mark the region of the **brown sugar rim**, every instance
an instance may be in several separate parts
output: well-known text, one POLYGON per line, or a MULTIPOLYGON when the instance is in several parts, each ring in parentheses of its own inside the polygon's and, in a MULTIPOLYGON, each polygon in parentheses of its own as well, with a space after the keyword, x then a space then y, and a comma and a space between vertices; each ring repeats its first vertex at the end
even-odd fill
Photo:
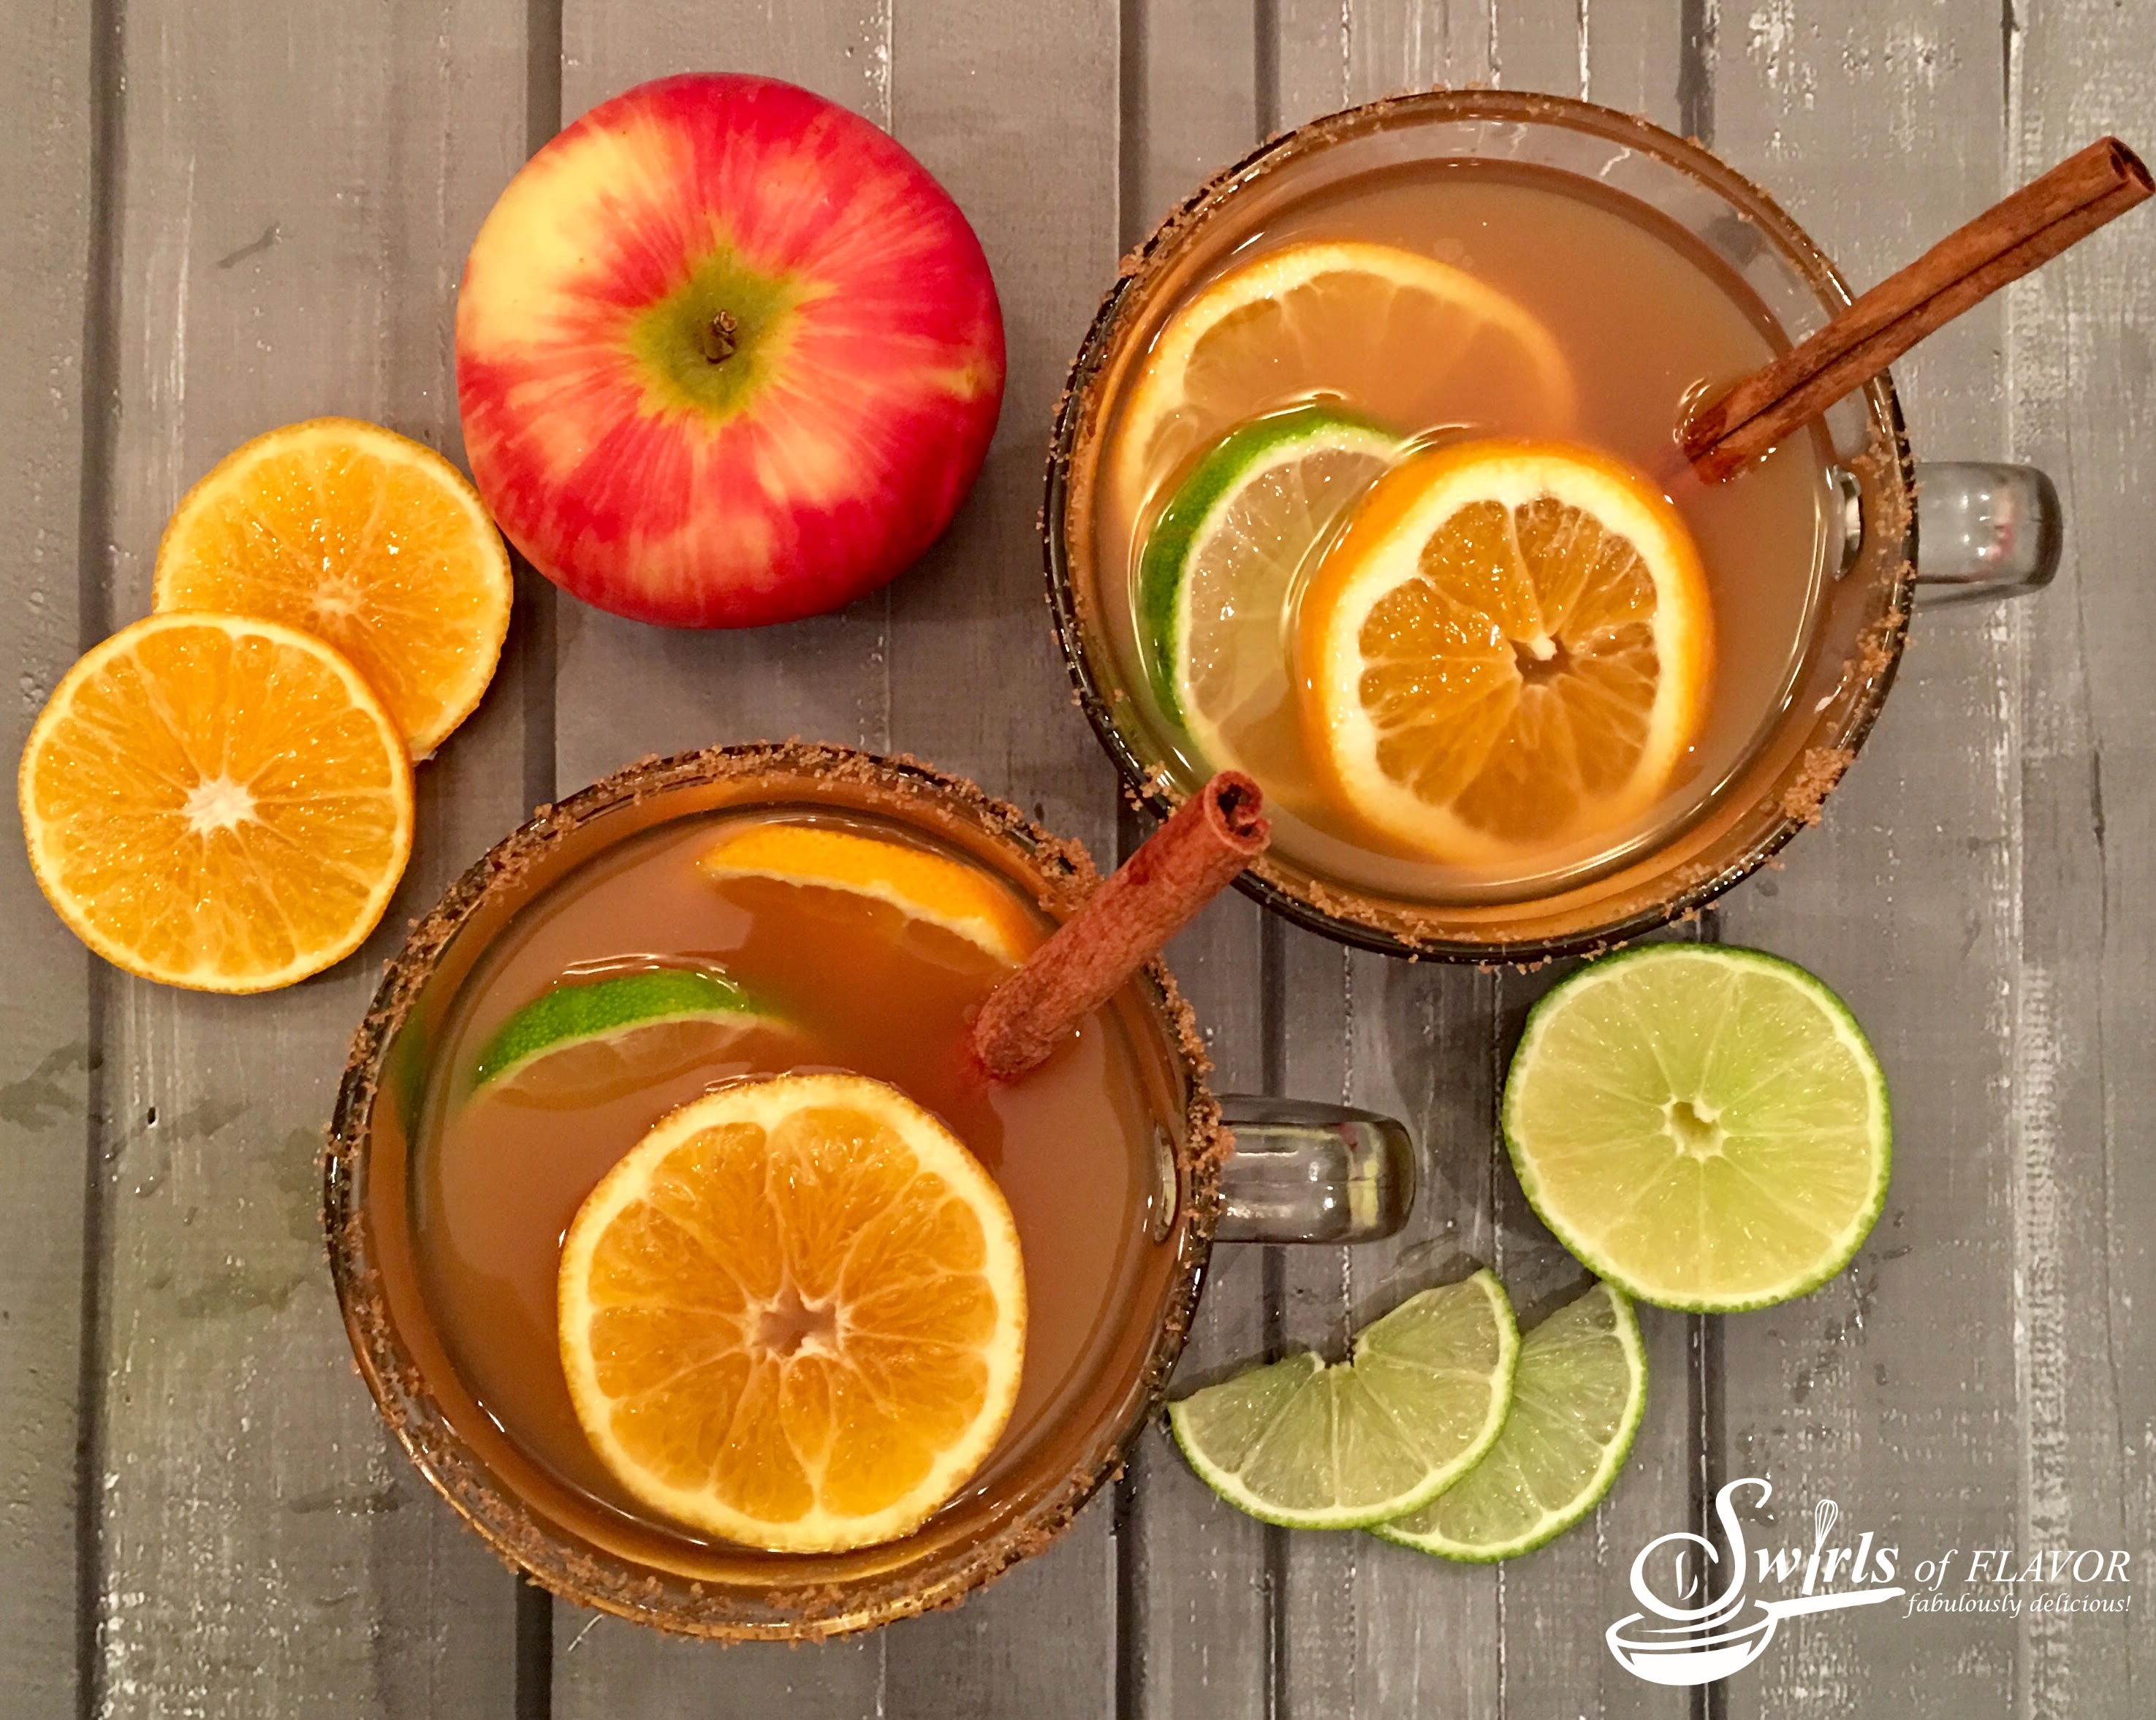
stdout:
POLYGON ((1211 1070, 1195 1016, 1165 965, 1156 958, 1143 969, 1188 1078, 1183 1136, 1175 1149, 1184 1216, 1162 1323, 1126 1403, 1125 1426, 1024 1512, 987 1534, 928 1581, 904 1567, 854 1583, 768 1588, 751 1605, 734 1589, 654 1570, 593 1547, 526 1507, 496 1483, 439 1408, 392 1318, 368 1230, 360 1178, 365 1139, 384 1075, 382 1060, 451 938, 486 901, 516 883, 559 836, 608 810, 680 789, 777 775, 847 785, 870 805, 902 813, 909 793, 933 793, 942 813, 1027 859, 1041 907, 1060 919, 1100 881, 1083 845, 1056 838, 1014 806, 967 781, 904 755, 879 756, 834 745, 792 742, 712 748, 634 763, 535 815, 468 869, 413 928, 385 975, 353 1041, 323 1154, 323 1212, 331 1272, 358 1367, 391 1430, 429 1482, 501 1559, 564 1599, 676 1633, 727 1640, 821 1640, 951 1605, 1060 1536, 1098 1487, 1117 1474, 1164 1389, 1188 1332, 1220 1204, 1220 1172, 1233 1144, 1206 1079, 1211 1070))
MULTIPOLYGON (((1882 571, 1890 585, 1883 610, 1867 624, 1851 658, 1856 672, 1839 729, 1816 740, 1753 804, 1776 816, 1732 862, 1698 862, 1673 870, 1663 881, 1659 901, 1584 930, 1521 939, 1516 955, 1496 945, 1466 946, 1440 909, 1338 889, 1264 854, 1250 867, 1237 888, 1295 922, 1324 935, 1409 960, 1441 959, 1533 968, 1556 956, 1601 950, 1686 916, 1774 858, 1799 832, 1821 821, 1823 800, 1868 734, 1899 666, 1913 582, 1913 528, 1907 478, 1912 468, 1904 423, 1889 379, 1881 375, 1862 391, 1874 428, 1886 433, 1892 461, 1881 463, 1871 445, 1845 464, 1861 476, 1876 463, 1895 465, 1905 481, 1878 486, 1887 506, 1873 529, 1900 552, 1882 571)), ((1158 766, 1142 764, 1123 741, 1110 706, 1128 696, 1096 685, 1085 652, 1076 586, 1065 567, 1059 520, 1070 499, 1071 465, 1078 448, 1097 433, 1094 390, 1124 308, 1175 263, 1185 240, 1243 186, 1332 142, 1383 126, 1394 115, 1465 108, 1466 115, 1524 120, 1572 117, 1590 111, 1606 131, 1656 139, 1669 135, 1642 119, 1568 98, 1481 90, 1431 91, 1383 98, 1276 135, 1204 182, 1122 259, 1118 275, 1103 297, 1057 402, 1040 522, 1051 608, 1078 704, 1120 770, 1136 805, 1163 817, 1179 806, 1186 791, 1158 766)), ((1831 263, 1763 188, 1714 157, 1717 171, 1763 210, 1810 280, 1848 294, 1831 263)))

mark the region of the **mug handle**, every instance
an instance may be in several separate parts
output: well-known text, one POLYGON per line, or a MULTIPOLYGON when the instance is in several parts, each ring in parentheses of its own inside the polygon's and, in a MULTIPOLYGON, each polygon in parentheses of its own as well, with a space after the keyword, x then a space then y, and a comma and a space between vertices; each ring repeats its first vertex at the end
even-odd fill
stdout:
POLYGON ((2039 590, 2050 583, 2061 565, 2064 519, 2056 488, 2045 472, 2027 465, 1970 463, 1927 463, 1916 469, 1917 605, 1926 607, 2005 598, 2039 590))
POLYGON ((1216 1241, 1326 1243, 1361 1242, 1390 1236, 1404 1226, 1416 1195, 1419 1175, 1413 1140, 1406 1127, 1394 1119, 1358 1109, 1262 1096, 1225 1095, 1220 1100, 1224 1121, 1232 1134, 1233 1149, 1222 1175, 1223 1206, 1214 1233, 1216 1241))
MULTIPOLYGON (((1418 1172, 1412 1138, 1404 1124, 1368 1111, 1265 1096, 1226 1094, 1219 1102, 1235 1144, 1223 1175, 1223 1207, 1214 1233, 1217 1241, 1338 1244, 1382 1239, 1404 1228, 1417 1194, 1418 1172)), ((1983 463, 1930 463, 1917 467, 1918 602, 1924 607, 1999 599, 2040 590, 2054 578, 2062 557, 2063 520, 2057 490, 2046 473, 2031 466, 1983 463)))

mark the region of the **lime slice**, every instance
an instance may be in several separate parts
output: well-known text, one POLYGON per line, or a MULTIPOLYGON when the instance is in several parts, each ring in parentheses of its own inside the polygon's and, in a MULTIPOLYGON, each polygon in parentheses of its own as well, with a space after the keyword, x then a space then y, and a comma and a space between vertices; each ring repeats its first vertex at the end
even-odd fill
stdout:
POLYGON ((1512 1558, 1543 1545, 1590 1512, 1610 1489, 1628 1453, 1645 1407, 1646 1369, 1636 1320, 1627 1298, 1605 1284, 1600 1284, 1550 1316, 1521 1339, 1510 1414, 1497 1440, 1480 1463, 1428 1508, 1374 1528, 1382 1538, 1444 1557, 1471 1563, 1512 1558))
POLYGON ((1544 1222, 1589 1268, 1643 1301, 1689 1311, 1736 1311, 1780 1302, 1815 1290, 1849 1262, 1882 1209, 1890 1171, 1891 1126, 1887 1084, 1875 1055, 1845 1005, 1818 979, 1783 960, 1748 950, 1663 943, 1591 963, 1547 995, 1530 1014, 1508 1077, 1502 1115, 1511 1154, 1528 1199, 1544 1222))
POLYGON ((550 1105, 597 1103, 668 1078, 716 1054, 748 1028, 776 1018, 731 978, 708 970, 648 969, 598 980, 562 984, 511 1016, 486 1043, 475 1067, 475 1088, 526 1103, 550 1105))
POLYGON ((1461 1282, 1418 1293, 1358 1334, 1351 1363, 1329 1365, 1313 1353, 1299 1353, 1197 1392, 1168 1408, 1170 1429, 1194 1471, 1224 1500, 1265 1521, 1296 1528, 1361 1528, 1421 1507, 1473 1467, 1498 1436, 1511 1393, 1519 1339, 1508 1301, 1494 1276, 1485 1269, 1461 1282))
POLYGON ((1373 423, 1312 405, 1253 421, 1233 431, 1207 452, 1170 501, 1149 535, 1139 566, 1138 601, 1148 676, 1161 706, 1215 766, 1235 763, 1239 735, 1246 756, 1270 750, 1253 738, 1271 724, 1292 721, 1285 627, 1296 576, 1354 503, 1399 453, 1400 440, 1373 423))

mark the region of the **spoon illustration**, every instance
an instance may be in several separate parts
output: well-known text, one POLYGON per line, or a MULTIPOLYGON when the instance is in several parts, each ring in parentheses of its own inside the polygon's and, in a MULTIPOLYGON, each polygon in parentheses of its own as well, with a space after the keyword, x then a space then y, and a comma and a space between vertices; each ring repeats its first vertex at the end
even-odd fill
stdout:
POLYGON ((1784 1618, 1881 1602, 1904 1594, 1902 1587, 1885 1587, 1825 1595, 1810 1594, 1820 1552, 1839 1513, 1832 1501, 1822 1501, 1815 1511, 1815 1543, 1802 1596, 1784 1600, 1748 1603, 1759 1616, 1736 1623, 1747 1609, 1743 1530, 1732 1502, 1738 1487, 1757 1487, 1763 1505, 1773 1489, 1763 1479, 1747 1477, 1729 1482, 1717 1492, 1715 1507, 1732 1561, 1728 1579, 1720 1595, 1699 1608, 1676 1607, 1654 1593, 1646 1569, 1654 1552, 1669 1543, 1690 1543, 1699 1547, 1710 1564, 1719 1564, 1722 1552, 1704 1537, 1688 1532, 1672 1533, 1648 1543, 1634 1561, 1630 1578, 1635 1597, 1647 1611, 1631 1614, 1613 1624, 1604 1635, 1612 1654, 1625 1668, 1645 1682, 1667 1686, 1697 1686, 1731 1675, 1763 1655, 1784 1618), (1648 1611, 1672 1623, 1642 1628, 1648 1611))

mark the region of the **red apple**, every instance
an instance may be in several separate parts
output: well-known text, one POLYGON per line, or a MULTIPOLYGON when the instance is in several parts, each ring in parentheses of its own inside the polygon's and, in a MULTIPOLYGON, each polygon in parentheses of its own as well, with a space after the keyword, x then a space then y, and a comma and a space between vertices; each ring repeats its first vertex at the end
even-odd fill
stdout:
POLYGON ((482 227, 467 262, 456 321, 457 385, 466 448, 475 481, 503 531, 542 573, 584 600, 624 616, 680 627, 738 627, 794 619, 836 608, 896 576, 942 531, 978 472, 997 419, 1004 377, 1004 339, 995 289, 977 238, 950 196, 895 140, 870 123, 800 88, 757 76, 691 74, 643 84, 593 109, 539 151, 512 180, 482 227))

